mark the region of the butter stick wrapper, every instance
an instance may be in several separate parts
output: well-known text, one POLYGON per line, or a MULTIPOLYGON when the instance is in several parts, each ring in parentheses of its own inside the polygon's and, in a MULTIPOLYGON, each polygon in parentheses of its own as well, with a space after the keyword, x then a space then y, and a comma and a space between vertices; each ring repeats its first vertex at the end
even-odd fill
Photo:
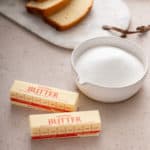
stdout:
POLYGON ((72 92, 59 89, 51 87, 44 86, 36 84, 29 83, 21 81, 16 80, 13 84, 11 89, 10 90, 10 98, 12 103, 17 105, 26 107, 38 109, 50 112, 69 112, 76 111, 77 107, 79 94, 75 92, 72 92))
POLYGON ((93 111, 88 111, 72 112, 60 113, 46 114, 34 115, 30 115, 29 118, 31 132, 31 136, 33 140, 60 138, 78 137, 93 136, 98 136, 101 130, 101 120, 100 116, 99 111, 95 110, 93 111))

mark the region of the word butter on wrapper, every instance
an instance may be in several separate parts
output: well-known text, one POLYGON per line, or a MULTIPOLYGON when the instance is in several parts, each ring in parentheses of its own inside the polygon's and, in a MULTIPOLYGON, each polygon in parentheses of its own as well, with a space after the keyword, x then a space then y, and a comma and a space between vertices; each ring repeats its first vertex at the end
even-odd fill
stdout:
POLYGON ((82 111, 80 112, 74 112, 58 113, 48 114, 34 115, 30 115, 29 119, 31 131, 31 135, 32 139, 36 139, 59 138, 80 137, 89 136, 98 136, 101 130, 101 121, 99 113, 99 111, 82 111))
POLYGON ((44 110, 50 112, 69 112, 76 111, 77 107, 78 98, 79 94, 74 92, 71 92, 55 88, 33 84, 21 81, 18 81, 16 80, 13 85, 10 91, 10 98, 12 103, 17 105, 22 106, 39 109, 44 110))

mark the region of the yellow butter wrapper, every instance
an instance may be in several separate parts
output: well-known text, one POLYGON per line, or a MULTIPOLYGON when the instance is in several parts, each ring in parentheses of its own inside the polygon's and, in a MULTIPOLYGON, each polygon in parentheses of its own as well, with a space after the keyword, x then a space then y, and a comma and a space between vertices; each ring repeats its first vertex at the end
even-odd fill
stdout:
POLYGON ((10 98, 12 103, 21 106, 28 107, 42 110, 50 112, 69 112, 76 111, 77 109, 78 100, 79 94, 75 92, 72 92, 64 90, 46 86, 35 84, 25 82, 21 81, 15 80, 10 90, 10 98))
POLYGON ((30 115, 29 118, 31 133, 31 135, 32 139, 36 140, 37 139, 45 139, 50 138, 48 139, 55 138, 63 138, 76 137, 93 136, 98 136, 101 130, 101 120, 100 116, 99 111, 95 110, 92 111, 84 111, 74 112, 58 113, 48 114, 34 115, 30 115))

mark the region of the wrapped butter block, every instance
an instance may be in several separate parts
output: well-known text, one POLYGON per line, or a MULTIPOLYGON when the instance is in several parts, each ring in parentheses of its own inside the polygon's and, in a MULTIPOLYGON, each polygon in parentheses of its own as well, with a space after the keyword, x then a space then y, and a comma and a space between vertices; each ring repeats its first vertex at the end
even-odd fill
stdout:
POLYGON ((44 139, 51 138, 49 139, 56 138, 63 138, 76 137, 93 136, 98 136, 101 130, 101 121, 99 113, 100 112, 96 110, 94 111, 88 111, 74 112, 58 113, 48 114, 34 115, 30 115, 29 118, 30 125, 31 131, 31 135, 32 139, 44 139))
POLYGON ((10 98, 12 103, 17 105, 27 107, 43 110, 50 112, 69 112, 76 111, 77 107, 78 99, 79 94, 74 92, 67 91, 55 88, 39 85, 15 80, 10 91, 10 98))

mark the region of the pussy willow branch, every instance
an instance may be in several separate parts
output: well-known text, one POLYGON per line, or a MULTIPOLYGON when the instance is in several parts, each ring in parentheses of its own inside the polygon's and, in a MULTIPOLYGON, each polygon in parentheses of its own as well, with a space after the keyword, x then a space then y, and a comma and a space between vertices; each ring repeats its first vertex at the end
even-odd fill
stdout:
POLYGON ((121 37, 123 37, 123 38, 127 37, 128 34, 145 33, 147 32, 150 31, 150 25, 144 26, 145 25, 137 27, 135 31, 126 30, 113 26, 105 25, 102 27, 104 30, 111 31, 116 31, 121 33, 121 37))

